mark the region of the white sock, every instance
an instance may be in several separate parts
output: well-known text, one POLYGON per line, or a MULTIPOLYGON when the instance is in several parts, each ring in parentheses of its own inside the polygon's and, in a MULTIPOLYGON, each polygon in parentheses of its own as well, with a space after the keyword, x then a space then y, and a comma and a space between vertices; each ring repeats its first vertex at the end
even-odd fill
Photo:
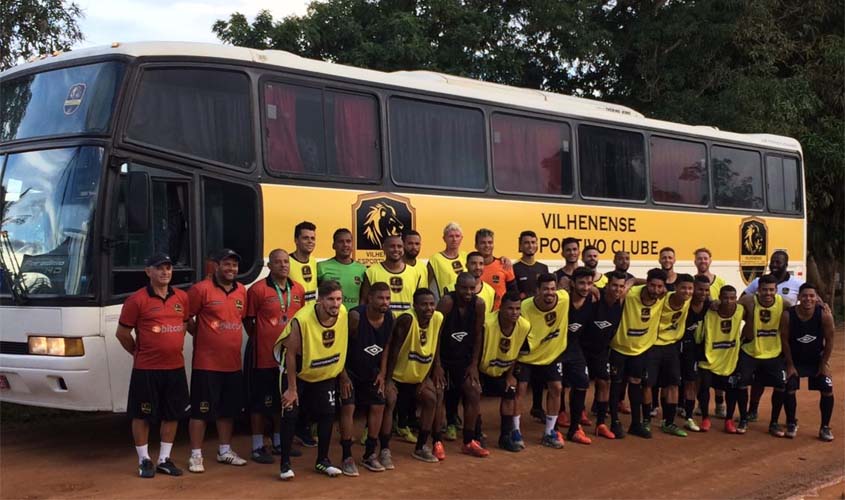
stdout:
POLYGON ((545 434, 551 434, 554 430, 555 425, 557 420, 557 416, 546 416, 545 419, 545 434))
POLYGON ((136 451, 138 455, 138 460, 139 464, 145 459, 149 459, 148 446, 146 443, 145 445, 141 446, 136 446, 136 451))
POLYGON ((281 440, 280 433, 273 433, 272 439, 274 447, 280 447, 281 445, 281 440))
POLYGON ((218 454, 222 455, 230 451, 232 447, 228 444, 219 444, 218 449, 218 454))
POLYGON ((162 441, 160 444, 160 452, 158 460, 158 463, 163 463, 168 457, 169 459, 173 444, 174 443, 167 443, 162 441))
POLYGON ((514 429, 516 430, 520 430, 521 415, 515 415, 512 417, 513 421, 514 429))
POLYGON ((263 447, 264 445, 264 438, 263 434, 252 434, 252 449, 255 450, 263 447))
POLYGON ((191 452, 191 457, 197 457, 202 458, 202 449, 192 449, 191 452))

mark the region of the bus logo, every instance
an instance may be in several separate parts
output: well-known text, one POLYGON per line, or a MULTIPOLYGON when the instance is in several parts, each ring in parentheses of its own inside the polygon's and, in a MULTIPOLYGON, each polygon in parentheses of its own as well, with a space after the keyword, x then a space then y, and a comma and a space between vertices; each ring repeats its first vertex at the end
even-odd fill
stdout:
POLYGON ((67 96, 64 102, 63 110, 65 115, 70 115, 77 111, 81 104, 86 88, 86 84, 82 83, 78 83, 73 85, 69 88, 67 96))
POLYGON ((766 224, 764 220, 757 217, 750 217, 742 220, 740 227, 740 251, 739 262, 741 276, 746 285, 764 273, 767 263, 767 238, 768 232, 766 224))
POLYGON ((415 228, 415 211, 408 198, 386 193, 369 193, 360 195, 352 208, 355 256, 356 260, 365 265, 369 265, 380 262, 384 259, 382 244, 385 237, 392 235, 400 235, 406 230, 415 228))

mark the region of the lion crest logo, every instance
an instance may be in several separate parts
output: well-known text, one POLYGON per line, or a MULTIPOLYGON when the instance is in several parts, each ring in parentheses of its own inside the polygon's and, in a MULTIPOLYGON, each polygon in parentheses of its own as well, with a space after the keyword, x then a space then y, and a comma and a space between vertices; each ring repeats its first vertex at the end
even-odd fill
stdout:
POLYGON ((397 211, 392 205, 382 202, 377 202, 369 210, 364 221, 364 234, 367 240, 374 246, 380 247, 385 237, 392 235, 401 235, 405 227, 402 221, 398 219, 397 211))
POLYGON ((381 247, 384 239, 392 235, 399 235, 408 230, 415 228, 415 212, 410 199, 389 193, 369 193, 359 195, 356 202, 352 207, 352 218, 355 255, 355 260, 367 266, 381 261, 385 258, 381 247))
POLYGON ((750 217, 742 220, 739 230, 739 254, 740 273, 745 284, 749 283, 764 272, 767 261, 768 246, 767 237, 768 230, 764 219, 754 217, 750 217))

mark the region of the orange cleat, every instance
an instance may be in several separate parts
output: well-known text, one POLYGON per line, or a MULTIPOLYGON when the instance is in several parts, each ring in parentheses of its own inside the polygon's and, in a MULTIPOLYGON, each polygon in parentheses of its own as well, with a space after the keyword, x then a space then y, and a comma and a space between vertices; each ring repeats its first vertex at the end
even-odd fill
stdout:
POLYGON ((592 421, 588 418, 585 410, 582 410, 580 420, 580 425, 583 426, 588 427, 592 426, 592 421))
POLYGON ((601 424, 596 427, 595 432, 596 436, 600 436, 609 439, 615 439, 615 435, 605 424, 601 424))
POLYGON ((570 425, 570 419, 568 413, 564 412, 560 412, 558 416, 557 423, 558 427, 569 427, 570 425))
POLYGON ((733 420, 731 419, 726 419, 725 421, 724 430, 726 433, 733 434, 737 434, 737 429, 735 424, 733 420))
POLYGON ((711 428, 711 421, 709 417, 704 417, 700 425, 701 432, 708 432, 711 428))
POLYGON ((470 443, 464 444, 462 445, 461 452, 475 457, 483 458, 489 456, 490 453, 489 450, 482 448, 479 442, 473 439, 470 443))
POLYGON ((441 440, 434 443, 432 452, 433 456, 440 461, 444 461, 446 458, 445 448, 441 440))
POLYGON ((571 436, 570 441, 581 444, 585 444, 588 445, 592 443, 592 440, 584 433, 583 429, 579 426, 575 433, 571 436))

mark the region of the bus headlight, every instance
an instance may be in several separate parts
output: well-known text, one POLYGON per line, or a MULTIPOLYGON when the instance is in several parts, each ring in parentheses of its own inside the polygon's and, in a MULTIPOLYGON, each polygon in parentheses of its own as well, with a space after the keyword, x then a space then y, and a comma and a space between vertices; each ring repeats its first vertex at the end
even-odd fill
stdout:
POLYGON ((42 336, 32 336, 28 338, 28 350, 29 354, 37 355, 60 356, 68 357, 84 355, 84 346, 81 338, 48 337, 42 336))

